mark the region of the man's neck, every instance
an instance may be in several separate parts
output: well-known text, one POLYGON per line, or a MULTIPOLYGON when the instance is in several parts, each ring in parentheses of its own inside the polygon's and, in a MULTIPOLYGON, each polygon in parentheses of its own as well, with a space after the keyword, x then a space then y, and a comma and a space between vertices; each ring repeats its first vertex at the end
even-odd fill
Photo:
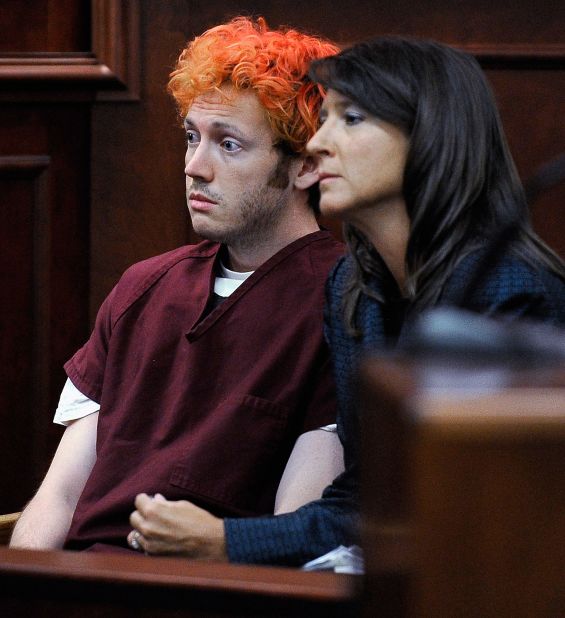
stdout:
POLYGON ((274 255, 288 245, 302 237, 319 230, 319 227, 314 216, 312 214, 312 220, 305 224, 304 220, 300 225, 290 225, 281 233, 275 234, 266 241, 249 245, 239 245, 236 243, 231 243, 226 246, 227 251, 228 263, 225 265, 232 270, 239 272, 243 272, 254 271, 274 255))

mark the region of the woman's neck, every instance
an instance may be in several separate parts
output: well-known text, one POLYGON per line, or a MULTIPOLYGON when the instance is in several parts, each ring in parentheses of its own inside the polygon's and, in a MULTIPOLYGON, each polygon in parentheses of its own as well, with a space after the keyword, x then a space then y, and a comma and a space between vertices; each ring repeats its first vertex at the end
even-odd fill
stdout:
POLYGON ((354 220, 348 221, 363 233, 376 249, 394 278, 400 290, 404 290, 406 275, 405 266, 406 252, 409 236, 410 224, 403 199, 394 203, 382 204, 374 209, 367 209, 358 213, 354 220))

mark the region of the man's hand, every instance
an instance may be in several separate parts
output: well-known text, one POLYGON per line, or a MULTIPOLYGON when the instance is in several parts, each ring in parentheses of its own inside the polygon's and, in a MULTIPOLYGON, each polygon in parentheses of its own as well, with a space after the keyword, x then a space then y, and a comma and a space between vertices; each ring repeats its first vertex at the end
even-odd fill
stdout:
POLYGON ((134 548, 150 554, 173 554, 198 559, 204 559, 220 561, 227 561, 223 520, 185 500, 177 501, 168 501, 160 494, 151 497, 146 494, 138 494, 135 500, 136 510, 130 515, 130 523, 134 529, 128 536, 128 543, 134 548))

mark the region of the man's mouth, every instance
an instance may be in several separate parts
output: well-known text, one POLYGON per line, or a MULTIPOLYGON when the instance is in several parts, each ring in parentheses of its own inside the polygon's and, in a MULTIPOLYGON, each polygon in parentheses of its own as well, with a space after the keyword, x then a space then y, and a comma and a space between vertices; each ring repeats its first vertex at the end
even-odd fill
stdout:
POLYGON ((195 192, 189 193, 189 205, 192 210, 199 211, 206 211, 211 209, 211 208, 218 203, 212 200, 212 199, 201 193, 195 192))

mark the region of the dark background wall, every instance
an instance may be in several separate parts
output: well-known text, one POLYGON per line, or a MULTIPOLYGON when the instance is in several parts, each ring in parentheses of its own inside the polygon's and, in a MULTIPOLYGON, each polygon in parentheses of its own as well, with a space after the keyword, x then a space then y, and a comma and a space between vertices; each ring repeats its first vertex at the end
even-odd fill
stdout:
MULTIPOLYGON (((3 0, 0 15, 0 270, 3 286, 0 307, 0 358, 2 362, 0 397, 0 513, 22 508, 45 471, 62 430, 50 423, 64 377, 62 364, 86 338, 98 305, 130 263, 194 240, 184 204, 183 138, 173 106, 166 93, 167 77, 182 46, 190 37, 238 13, 263 14, 270 25, 287 24, 323 34, 343 44, 381 34, 401 34, 434 38, 469 50, 478 56, 494 88, 511 147, 522 179, 527 179, 545 162, 565 151, 565 42, 562 35, 565 7, 561 1, 517 0, 511 4, 480 0, 361 1, 344 3, 326 0, 308 3, 302 1, 150 0, 3 0)), ((546 192, 533 206, 534 227, 556 250, 565 255, 565 226, 562 215, 565 192, 563 185, 546 192)))

